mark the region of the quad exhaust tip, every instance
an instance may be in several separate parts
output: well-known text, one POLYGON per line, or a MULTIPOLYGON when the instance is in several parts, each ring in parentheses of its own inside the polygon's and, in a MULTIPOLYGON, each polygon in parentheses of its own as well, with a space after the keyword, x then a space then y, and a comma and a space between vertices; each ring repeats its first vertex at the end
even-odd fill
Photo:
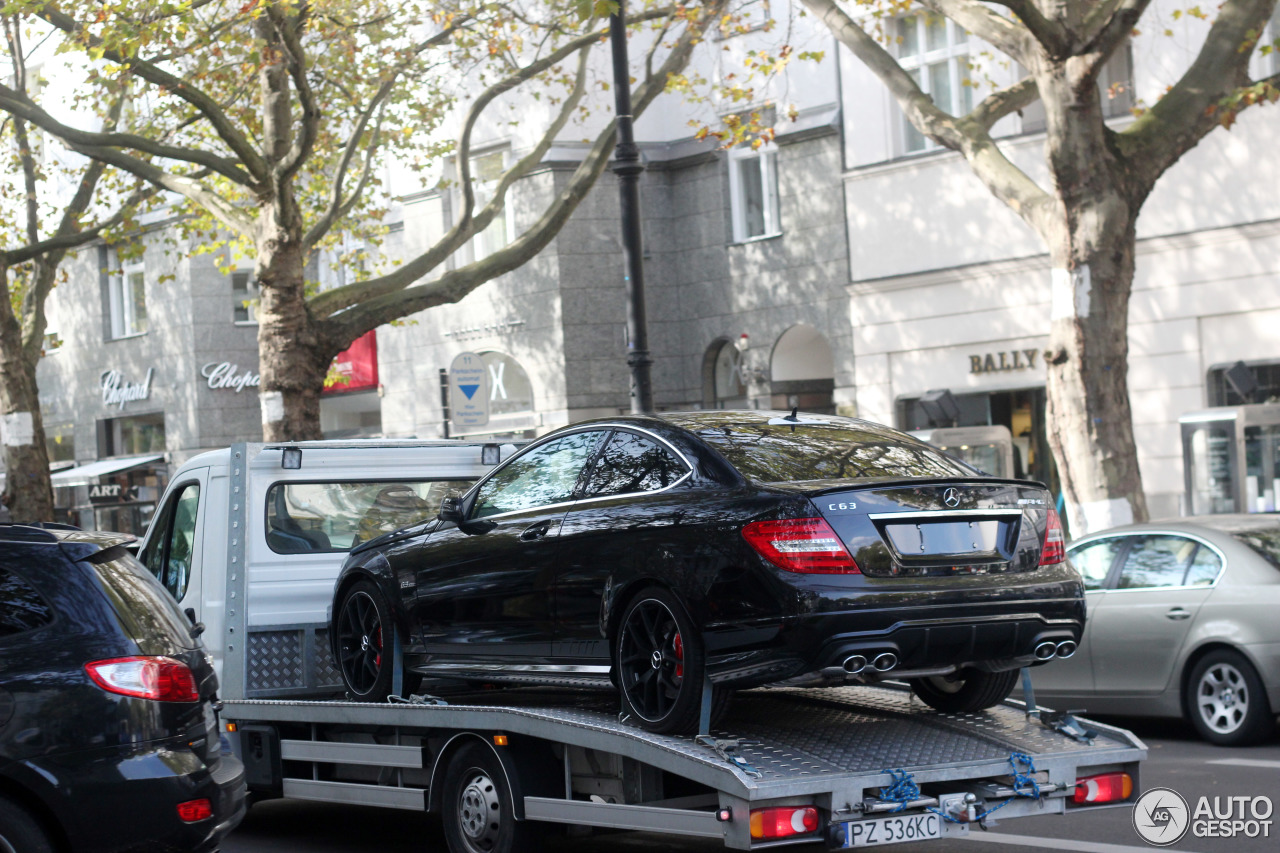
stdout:
POLYGON ((897 655, 887 652, 879 655, 873 660, 872 664, 873 668, 879 672, 886 672, 896 667, 898 663, 897 655))
POLYGON ((1068 640, 1057 643, 1056 649, 1056 657, 1063 659, 1067 659, 1071 657, 1076 653, 1078 646, 1076 642, 1068 640))
POLYGON ((867 667, 868 662, 864 656, 860 655, 852 655, 844 660, 842 665, 845 671, 855 675, 860 673, 867 667))
MULTIPOLYGON (((1044 661, 1050 660, 1058 653, 1059 645, 1052 641, 1046 641, 1037 645, 1034 650, 1034 655, 1037 660, 1044 661)), ((1073 647, 1072 652, 1075 652, 1073 647)))

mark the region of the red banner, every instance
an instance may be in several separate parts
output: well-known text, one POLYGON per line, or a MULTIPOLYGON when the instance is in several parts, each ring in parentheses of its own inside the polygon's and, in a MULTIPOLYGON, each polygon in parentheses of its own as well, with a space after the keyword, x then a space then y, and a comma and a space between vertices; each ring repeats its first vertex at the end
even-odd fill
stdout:
POLYGON ((353 342, 349 348, 338 355, 330 366, 324 385, 323 395, 341 394, 375 389, 379 386, 376 331, 370 331, 353 342))

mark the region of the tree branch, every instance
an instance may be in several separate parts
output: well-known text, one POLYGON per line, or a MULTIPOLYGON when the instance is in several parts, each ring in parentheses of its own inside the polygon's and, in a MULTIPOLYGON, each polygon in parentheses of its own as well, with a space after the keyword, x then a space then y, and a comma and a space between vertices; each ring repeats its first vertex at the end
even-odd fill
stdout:
POLYGON ((1221 7, 1200 51, 1189 68, 1165 96, 1124 131, 1114 135, 1116 149, 1138 180, 1133 190, 1137 197, 1145 198, 1161 175, 1220 123, 1219 104, 1232 93, 1249 85, 1248 67, 1253 51, 1250 39, 1256 39, 1274 8, 1276 0, 1228 0, 1221 7))
MULTIPOLYGON (((441 278, 376 297, 322 320, 329 343, 340 351, 361 335, 388 322, 437 305, 456 302, 487 281, 521 266, 547 246, 584 198, 606 166, 615 142, 616 118, 597 137, 583 162, 578 166, 565 189, 532 227, 512 243, 481 260, 444 274, 441 278)), ((704 8, 702 18, 696 24, 692 21, 656 72, 637 87, 633 94, 633 114, 639 117, 664 89, 670 76, 684 67, 695 45, 699 42, 708 23, 719 18, 726 0, 714 0, 704 8)))
POLYGON ((1027 60, 1032 36, 1026 27, 994 12, 987 6, 974 0, 920 0, 921 4, 939 15, 943 15, 1024 65, 1028 64, 1027 60))
POLYGON ((1025 108, 1039 99, 1038 88, 1034 77, 1029 76, 1006 88, 993 92, 976 105, 967 117, 976 123, 985 131, 989 131, 1000 119, 1025 108))
POLYGON ((1119 45, 1131 36, 1134 28, 1150 4, 1151 0, 1121 0, 1121 2, 1104 4, 1098 7, 1086 18, 1085 29, 1088 34, 1097 31, 1082 51, 1082 55, 1089 57, 1089 61, 1094 69, 1099 69, 1108 61, 1119 45), (1105 6, 1114 10, 1109 17, 1102 17, 1102 10, 1105 6))
POLYGON ((104 57, 131 70, 139 77, 188 102, 203 114, 216 133, 228 146, 261 187, 268 184, 271 172, 265 160, 242 133, 232 123, 215 99, 192 85, 189 81, 174 75, 145 60, 135 56, 126 56, 115 50, 107 48, 101 39, 89 32, 72 18, 56 9, 53 5, 46 4, 34 10, 35 14, 53 26, 75 37, 85 44, 103 50, 104 57))
POLYGON ((1045 16, 1041 11, 1035 0, 993 0, 1013 12, 1034 38, 1052 59, 1065 59, 1072 51, 1077 39, 1061 22, 1045 16))
POLYGON ((321 112, 307 76, 306 52, 301 42, 298 31, 305 19, 307 5, 303 2, 292 16, 286 14, 273 2, 267 6, 267 14, 279 34, 289 60, 288 64, 289 72, 297 92, 302 113, 301 128, 287 155, 275 168, 276 180, 282 184, 288 182, 312 153, 319 131, 321 112))

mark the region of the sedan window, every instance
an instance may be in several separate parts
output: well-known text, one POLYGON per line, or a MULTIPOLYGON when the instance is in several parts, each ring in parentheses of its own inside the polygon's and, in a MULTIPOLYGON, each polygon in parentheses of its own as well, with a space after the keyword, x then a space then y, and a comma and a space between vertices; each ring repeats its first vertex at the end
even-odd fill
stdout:
POLYGON ((585 497, 607 496, 659 490, 670 486, 687 472, 688 468, 669 451, 655 442, 632 433, 619 431, 613 436, 589 476, 584 492, 585 497))
POLYGON ((1213 584, 1217 578, 1222 568, 1222 560, 1216 553, 1202 544, 1197 551, 1193 560, 1187 572, 1184 585, 1189 586, 1208 586, 1213 584))
POLYGON ((1070 551, 1069 556, 1071 563, 1083 576, 1086 590, 1102 589, 1109 574, 1117 554, 1125 540, 1118 538, 1110 538, 1085 544, 1070 551))
POLYGON ((514 458, 482 484, 475 500, 472 518, 479 518, 502 513, 521 511, 572 500, 575 487, 583 468, 593 455, 605 432, 591 431, 571 434, 536 447, 514 458))
POLYGON ((1176 536, 1154 535, 1133 538, 1133 544, 1124 562, 1117 588, 1126 589, 1174 587, 1183 585, 1185 574, 1198 545, 1195 541, 1176 536))

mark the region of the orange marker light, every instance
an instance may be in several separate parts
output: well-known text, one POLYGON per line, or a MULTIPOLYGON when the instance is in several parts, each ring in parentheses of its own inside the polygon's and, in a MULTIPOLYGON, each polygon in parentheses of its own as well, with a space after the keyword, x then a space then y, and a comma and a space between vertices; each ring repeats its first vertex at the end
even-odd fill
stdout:
POLYGON ((495 745, 500 746, 508 746, 508 736, 500 734, 498 735, 494 735, 493 740, 495 745))

